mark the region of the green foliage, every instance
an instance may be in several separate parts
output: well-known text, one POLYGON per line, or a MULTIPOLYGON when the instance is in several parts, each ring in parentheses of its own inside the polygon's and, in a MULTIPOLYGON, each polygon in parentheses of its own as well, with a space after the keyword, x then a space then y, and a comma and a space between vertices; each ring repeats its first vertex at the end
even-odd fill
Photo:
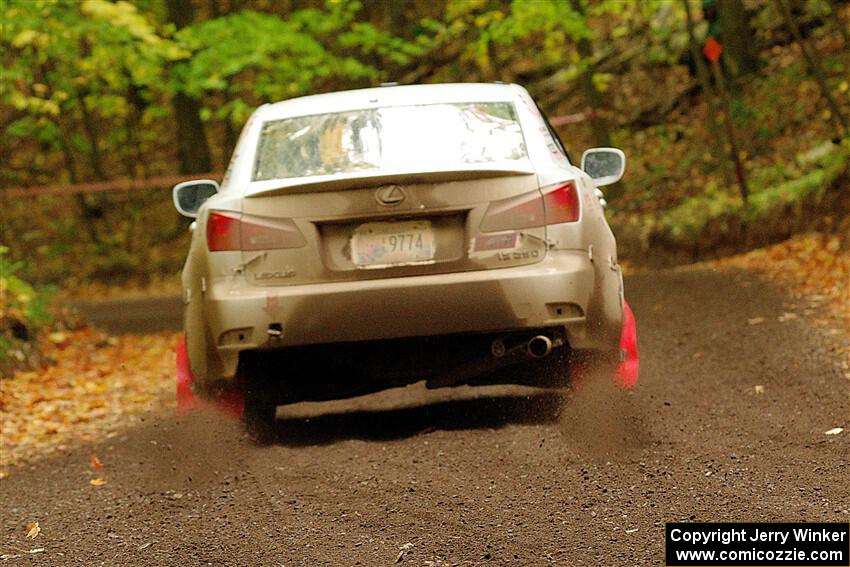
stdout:
POLYGON ((287 20, 274 15, 245 10, 202 22, 177 32, 176 39, 191 55, 184 61, 172 67, 172 88, 204 101, 212 93, 222 93, 226 102, 206 115, 218 118, 230 117, 234 122, 244 121, 254 105, 304 95, 330 84, 366 84, 386 78, 380 69, 364 60, 372 55, 402 65, 420 51, 418 47, 397 38, 369 24, 353 21, 360 6, 356 3, 328 3, 328 11, 309 9, 293 12, 287 20))
POLYGON ((126 136, 111 140, 101 139, 100 132, 127 131, 127 118, 141 107, 154 106, 163 102, 157 94, 168 62, 186 54, 167 35, 151 14, 140 13, 132 3, 122 1, 88 0, 71 2, 54 0, 11 0, 4 14, 4 33, 0 34, 0 48, 3 52, 4 73, 0 73, 0 103, 15 110, 18 116, 0 136, 0 143, 11 143, 36 136, 43 149, 64 153, 65 176, 78 180, 85 177, 96 178, 106 174, 95 152, 109 150, 111 144, 119 156, 128 155, 133 148, 126 147, 126 136), (83 156, 83 164, 72 163, 77 152, 83 156))
POLYGON ((79 3, 43 0, 16 1, 6 12, 3 46, 13 56, 8 58, 6 70, 0 77, 4 102, 34 115, 54 117, 76 110, 84 101, 92 110, 119 113, 124 111, 120 98, 129 85, 150 86, 159 82, 164 63, 185 54, 173 42, 158 35, 153 23, 128 2, 111 3, 106 0, 85 0, 79 3))
POLYGON ((479 69, 488 70, 494 63, 493 50, 515 45, 532 38, 539 39, 542 49, 536 54, 546 65, 555 65, 570 61, 576 62, 580 59, 575 50, 575 42, 579 39, 592 37, 585 17, 573 10, 568 1, 552 2, 541 2, 534 0, 513 0, 507 11, 483 0, 449 0, 446 5, 444 19, 440 21, 428 21, 430 29, 435 32, 433 45, 442 46, 461 40, 465 43, 463 50, 463 58, 473 61, 479 69))
POLYGON ((848 162, 850 162, 850 153, 844 148, 826 140, 808 152, 798 155, 796 160, 805 173, 796 177, 775 183, 761 185, 759 191, 752 195, 747 212, 751 219, 755 220, 767 214, 772 210, 781 208, 786 205, 795 205, 811 198, 819 198, 832 186, 835 181, 848 172, 848 162))
POLYGON ((164 278, 173 278, 178 274, 184 261, 189 239, 188 220, 178 215, 170 201, 167 186, 133 195, 125 195, 126 200, 115 199, 105 211, 100 223, 111 228, 102 234, 100 243, 93 241, 85 227, 85 221, 73 212, 74 200, 69 196, 49 196, 33 199, 11 199, 0 214, 0 242, 9 242, 11 248, 6 257, 11 262, 16 260, 15 275, 26 281, 72 288, 95 281, 119 284, 131 280, 137 283, 155 283, 164 278))
POLYGON ((8 358, 10 349, 18 342, 33 338, 44 325, 48 324, 53 320, 48 308, 51 293, 48 289, 39 291, 15 274, 22 268, 22 262, 12 262, 8 257, 9 248, 0 244, 0 365, 8 358))
POLYGON ((660 2, 643 2, 644 16, 648 22, 651 33, 647 35, 648 47, 646 54, 648 61, 665 64, 674 64, 687 52, 689 39, 684 23, 684 11, 680 1, 660 2))
POLYGON ((688 198, 679 205, 662 216, 659 222, 661 229, 667 231, 674 240, 691 240, 699 237, 706 224, 712 219, 738 214, 741 210, 742 204, 740 197, 719 189, 714 185, 708 187, 704 195, 688 198))
POLYGON ((747 105, 741 98, 735 97, 730 102, 731 120, 738 126, 745 126, 751 123, 756 118, 757 114, 751 109, 747 105))
POLYGON ((845 148, 827 141, 796 157, 799 167, 790 168, 780 165, 757 171, 750 179, 752 193, 746 207, 738 196, 712 185, 701 195, 685 199, 682 203, 663 214, 658 223, 658 230, 667 233, 672 241, 692 242, 700 238, 710 222, 724 224, 734 220, 755 225, 769 219, 778 220, 790 209, 795 210, 822 197, 842 175, 847 175, 850 152, 845 148))
POLYGON ((362 7, 358 2, 329 0, 323 9, 312 8, 294 11, 286 17, 249 10, 239 11, 192 24, 175 34, 172 25, 160 20, 163 10, 156 11, 156 3, 132 3, 121 0, 8 0, 0 42, 5 70, 0 75, 0 103, 18 112, 0 137, 4 143, 37 139, 42 147, 65 157, 55 165, 75 181, 106 176, 102 153, 120 157, 124 174, 134 175, 143 164, 133 163, 146 147, 162 147, 162 133, 143 127, 169 117, 169 100, 174 93, 183 92, 203 102, 202 116, 209 120, 227 120, 238 126, 258 104, 302 95, 319 90, 372 84, 386 79, 389 70, 425 53, 428 43, 423 37, 409 43, 374 25, 355 19, 362 7), (83 160, 77 161, 74 154, 82 154, 83 160))

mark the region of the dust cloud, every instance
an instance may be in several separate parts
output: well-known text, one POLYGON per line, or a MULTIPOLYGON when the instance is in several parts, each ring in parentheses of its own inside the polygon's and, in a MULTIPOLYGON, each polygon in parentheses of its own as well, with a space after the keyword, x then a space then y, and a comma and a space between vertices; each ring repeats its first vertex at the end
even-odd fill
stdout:
POLYGON ((613 383, 609 374, 600 369, 574 382, 564 397, 560 413, 560 425, 564 442, 570 444, 579 460, 600 461, 622 461, 634 459, 650 441, 648 429, 640 409, 639 396, 635 391, 618 389, 613 383))

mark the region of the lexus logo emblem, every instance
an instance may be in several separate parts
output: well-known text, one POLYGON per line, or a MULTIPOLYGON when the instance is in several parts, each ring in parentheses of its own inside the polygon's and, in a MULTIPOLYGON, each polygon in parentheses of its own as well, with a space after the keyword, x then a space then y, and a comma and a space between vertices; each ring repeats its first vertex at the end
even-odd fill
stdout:
POLYGON ((404 190, 399 185, 387 185, 379 188, 376 192, 376 199, 379 204, 385 206, 396 206, 405 200, 406 196, 404 190))

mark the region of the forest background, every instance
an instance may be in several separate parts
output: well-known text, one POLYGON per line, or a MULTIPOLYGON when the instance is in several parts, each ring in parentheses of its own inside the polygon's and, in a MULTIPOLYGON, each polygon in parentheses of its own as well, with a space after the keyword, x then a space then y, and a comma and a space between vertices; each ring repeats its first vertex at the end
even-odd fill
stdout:
MULTIPOLYGON (((0 0, 0 299, 0 353, 51 324, 50 288, 63 294, 106 294, 112 287, 176 288, 189 237, 187 222, 172 209, 169 185, 180 176, 222 175, 246 117, 259 104, 315 93, 377 85, 466 81, 512 81, 526 86, 551 118, 574 160, 588 147, 612 145, 624 149, 629 161, 624 182, 606 189, 607 211, 625 261, 636 267, 716 258, 783 241, 802 258, 792 269, 826 274, 823 286, 840 295, 843 271, 834 268, 850 247, 850 173, 850 3, 840 0, 363 0, 0 0)), ((782 253, 762 255, 762 262, 781 264, 782 253)))

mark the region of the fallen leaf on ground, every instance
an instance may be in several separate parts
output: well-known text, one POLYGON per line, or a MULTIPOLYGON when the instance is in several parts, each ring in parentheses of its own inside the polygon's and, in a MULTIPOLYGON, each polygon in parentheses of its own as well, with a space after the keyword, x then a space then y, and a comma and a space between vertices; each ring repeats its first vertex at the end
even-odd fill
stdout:
POLYGON ((94 478, 96 479, 91 479, 89 482, 90 485, 95 486, 100 486, 106 484, 106 480, 103 478, 94 478))
POLYGON ((61 332, 53 332, 48 335, 49 340, 54 343, 59 344, 66 343, 68 340, 68 334, 61 332))
MULTIPOLYGON (((847 235, 812 232, 797 235, 786 241, 742 254, 710 262, 709 265, 717 269, 729 268, 755 270, 763 274, 768 279, 789 285, 795 294, 817 303, 828 302, 832 308, 831 317, 842 322, 844 329, 850 328, 850 304, 847 300, 848 282, 850 278, 850 247, 847 235)), ((786 313, 783 320, 795 318, 786 313)))
POLYGON ((843 428, 839 427, 836 427, 825 432, 826 435, 837 435, 843 432, 843 428))
POLYGON ((104 439, 104 432, 122 428, 134 423, 143 412, 170 410, 174 404, 174 353, 178 334, 169 332, 135 336, 130 335, 113 338, 95 329, 87 328, 65 331, 67 344, 56 344, 45 338, 43 345, 44 357, 53 361, 52 365, 32 370, 16 372, 12 378, 4 379, 0 394, 0 437, 3 441, 3 448, 0 452, 0 469, 7 472, 9 466, 44 455, 62 445, 79 440, 104 439))
POLYGON ((92 454, 91 456, 90 463, 91 468, 95 469, 96 470, 100 470, 103 466, 102 462, 99 459, 96 454, 92 454))
POLYGON ((765 391, 765 386, 763 385, 755 385, 755 393, 758 394, 763 394, 765 391))
POLYGON ((26 536, 31 539, 35 539, 39 534, 41 530, 38 522, 36 521, 28 524, 27 527, 28 530, 26 536))
POLYGON ((748 319, 748 324, 750 325, 754 325, 759 324, 764 322, 766 320, 762 317, 755 317, 757 318, 752 318, 748 319))

